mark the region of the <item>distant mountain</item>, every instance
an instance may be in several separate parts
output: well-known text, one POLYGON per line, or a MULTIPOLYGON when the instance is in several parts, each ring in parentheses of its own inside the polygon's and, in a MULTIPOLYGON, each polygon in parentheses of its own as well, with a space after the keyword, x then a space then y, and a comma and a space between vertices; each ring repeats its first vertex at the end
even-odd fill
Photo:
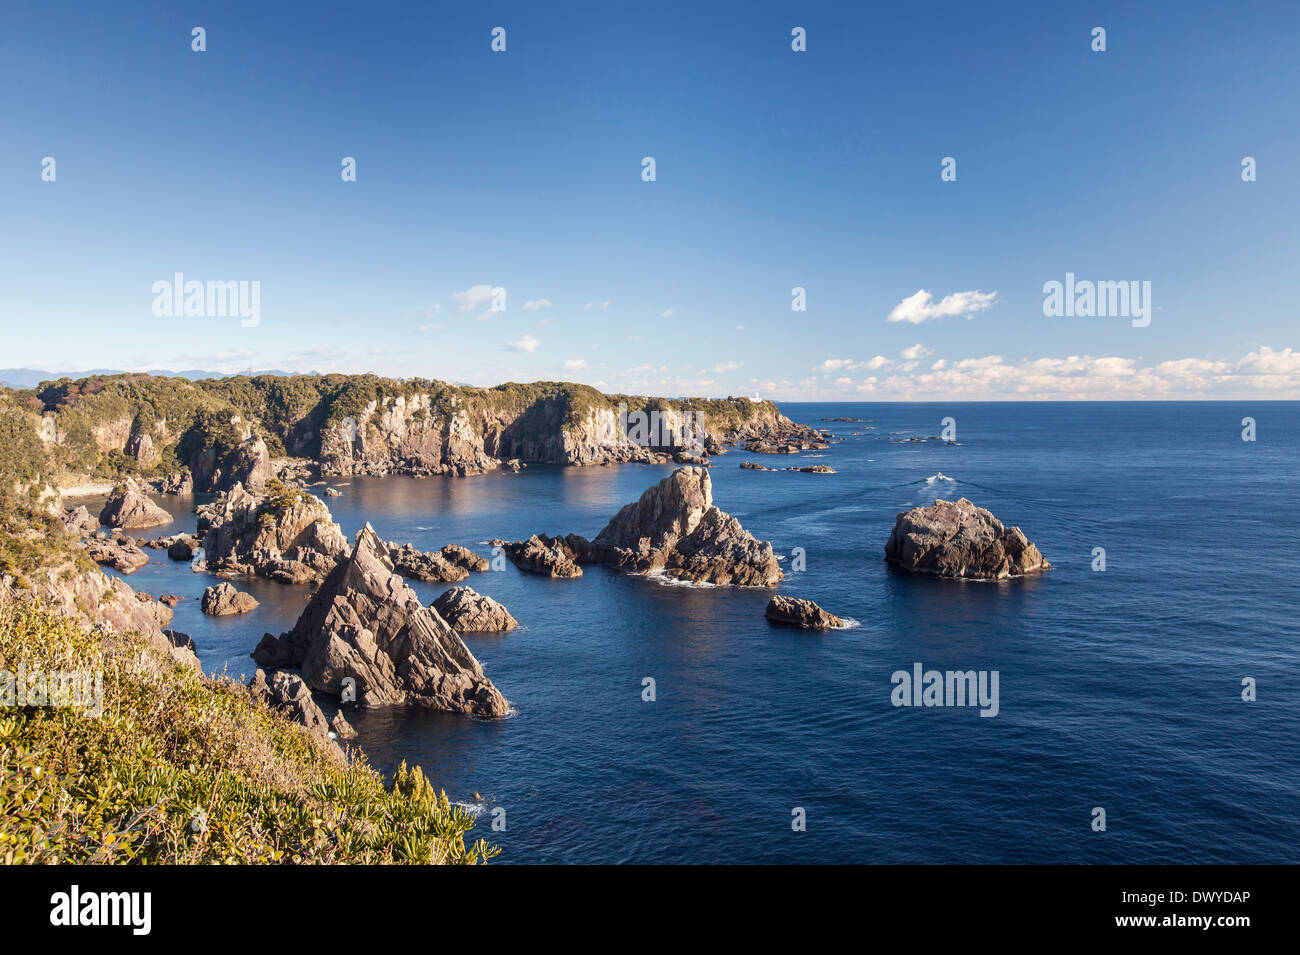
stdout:
MULTIPOLYGON (((0 369, 0 384, 16 389, 30 389, 45 381, 52 381, 64 378, 80 379, 91 376, 128 374, 128 372, 118 369, 93 369, 81 371, 61 371, 53 372, 28 368, 0 369)), ((279 370, 254 371, 250 370, 234 373, 223 373, 194 369, 177 371, 152 369, 136 373, 164 377, 179 377, 191 380, 208 379, 221 379, 233 377, 237 374, 252 375, 271 375, 286 376, 291 373, 279 370)))

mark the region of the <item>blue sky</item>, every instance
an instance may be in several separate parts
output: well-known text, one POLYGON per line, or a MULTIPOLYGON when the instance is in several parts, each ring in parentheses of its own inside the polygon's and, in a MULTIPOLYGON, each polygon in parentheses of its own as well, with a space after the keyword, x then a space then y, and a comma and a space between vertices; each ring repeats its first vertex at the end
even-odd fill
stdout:
POLYGON ((1300 249, 1300 7, 1294 3, 1182 3, 703 4, 6 3, 0 35, 0 164, 3 366, 371 371, 475 383, 566 378, 627 392, 809 398, 1300 397, 1295 279, 1300 249), (1070 273, 1089 281, 1149 280, 1154 309, 1145 328, 1124 317, 1045 317, 1043 284, 1070 273), (260 319, 155 316, 152 285, 180 271, 188 280, 260 281, 260 319), (919 291, 980 310, 891 323, 889 314, 919 291), (505 288, 506 311, 490 313, 475 288, 505 288), (791 51, 791 28, 807 29, 807 52, 791 51), (356 157, 357 182, 341 181, 342 157, 356 157), (207 51, 191 51, 192 27, 206 28, 207 51), (956 159, 957 181, 940 181, 941 159, 956 159), (793 287, 807 289, 807 311, 791 311, 793 287), (1241 181, 1244 156, 1256 158, 1257 182, 1241 181), (656 182, 642 181, 642 157, 656 158, 656 182), (1106 28, 1106 52, 1091 50, 1093 27, 1106 28), (490 50, 495 26, 506 28, 506 52, 490 50), (45 156, 57 160, 55 182, 40 178, 45 156))

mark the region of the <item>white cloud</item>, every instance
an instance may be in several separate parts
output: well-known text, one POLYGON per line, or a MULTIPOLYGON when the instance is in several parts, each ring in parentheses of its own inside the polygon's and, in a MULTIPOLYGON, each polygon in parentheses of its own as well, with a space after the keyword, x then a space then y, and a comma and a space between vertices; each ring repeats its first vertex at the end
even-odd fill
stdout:
POLYGON ((526 334, 518 341, 510 343, 507 347, 512 350, 531 353, 536 351, 541 342, 530 334, 526 334))
POLYGON ((572 359, 564 361, 563 365, 565 371, 575 371, 584 369, 588 367, 588 362, 584 359, 572 359))
POLYGON ((712 374, 721 374, 735 370, 743 366, 743 362, 727 361, 714 366, 712 369, 712 374))
POLYGON ((820 367, 822 371, 827 373, 855 367, 855 363, 850 359, 826 359, 820 367))
POLYGON ((418 330, 419 332, 424 333, 431 331, 440 331, 444 330, 444 325, 435 323, 420 326, 418 330))
POLYGON ((670 318, 674 313, 674 309, 670 307, 661 312, 660 315, 661 318, 670 318))
POLYGON ((887 322, 908 322, 916 324, 946 316, 969 315, 988 309, 994 302, 997 292, 985 293, 976 290, 953 293, 944 297, 939 303, 933 305, 931 293, 923 289, 901 301, 888 315, 887 322))
POLYGON ((490 302, 497 287, 484 284, 479 284, 460 292, 453 293, 452 297, 462 312, 471 312, 482 305, 490 302))
POLYGON ((552 303, 548 300, 543 298, 543 299, 528 300, 522 307, 524 311, 532 312, 551 307, 552 303))
POLYGON ((613 303, 607 300, 602 302, 598 301, 589 302, 585 304, 583 310, 586 311, 596 308, 606 309, 613 303))
POLYGON ((931 350, 918 343, 901 351, 901 357, 910 361, 922 358, 932 354, 931 350))

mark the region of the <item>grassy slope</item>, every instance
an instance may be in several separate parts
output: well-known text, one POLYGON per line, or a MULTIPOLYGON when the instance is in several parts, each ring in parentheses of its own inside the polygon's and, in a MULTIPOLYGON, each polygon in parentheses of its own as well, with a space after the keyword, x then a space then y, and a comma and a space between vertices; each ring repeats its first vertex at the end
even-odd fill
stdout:
POLYGON ((476 863, 497 854, 484 840, 465 846, 474 818, 435 791, 419 771, 401 768, 390 787, 362 761, 346 765, 301 727, 255 701, 236 683, 206 680, 132 635, 98 637, 73 621, 11 596, 0 595, 0 670, 90 670, 104 673, 104 713, 99 718, 57 707, 0 708, 0 863, 476 863))

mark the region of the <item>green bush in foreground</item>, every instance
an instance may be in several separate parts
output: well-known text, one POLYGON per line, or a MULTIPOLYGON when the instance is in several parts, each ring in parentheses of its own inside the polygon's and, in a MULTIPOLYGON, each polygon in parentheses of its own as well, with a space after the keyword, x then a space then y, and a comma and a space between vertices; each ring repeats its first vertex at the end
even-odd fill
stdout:
POLYGON ((88 670, 103 672, 103 714, 97 717, 63 706, 0 707, 0 863, 478 863, 500 851, 481 840, 466 848, 474 817, 436 792, 419 769, 400 768, 390 788, 360 758, 349 765, 300 726, 251 699, 245 688, 229 680, 206 680, 136 635, 100 637, 30 601, 0 593, 0 670, 55 671, 88 670))

